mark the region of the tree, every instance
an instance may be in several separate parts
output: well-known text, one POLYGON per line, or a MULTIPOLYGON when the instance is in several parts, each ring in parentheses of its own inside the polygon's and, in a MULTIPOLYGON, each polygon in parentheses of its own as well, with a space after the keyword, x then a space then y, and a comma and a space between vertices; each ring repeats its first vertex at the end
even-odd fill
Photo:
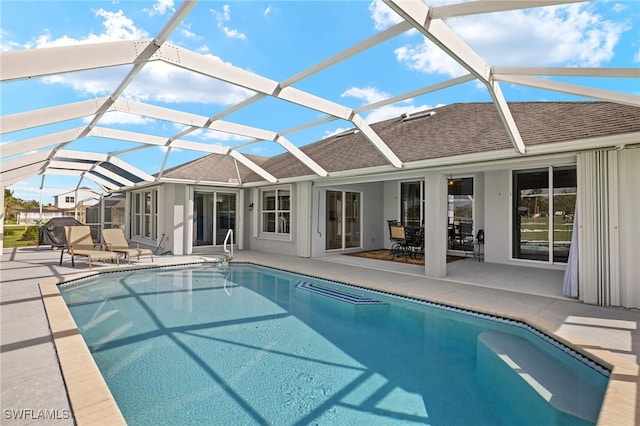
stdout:
POLYGON ((4 215, 5 219, 10 218, 15 219, 15 213, 14 209, 19 206, 19 199, 15 198, 12 191, 6 188, 4 190, 4 215))

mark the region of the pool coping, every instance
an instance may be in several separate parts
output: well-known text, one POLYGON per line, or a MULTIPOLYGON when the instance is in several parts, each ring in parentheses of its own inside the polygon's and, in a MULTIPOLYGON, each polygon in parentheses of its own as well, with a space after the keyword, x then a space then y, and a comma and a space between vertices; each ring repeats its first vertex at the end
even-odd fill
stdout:
MULTIPOLYGON (((77 425, 127 425, 124 418, 81 334, 58 288, 59 284, 112 272, 146 269, 162 269, 214 263, 210 260, 159 265, 121 265, 117 268, 113 267, 45 280, 39 283, 40 290, 47 318, 74 418, 77 425)), ((560 336, 541 322, 535 316, 517 315, 512 312, 489 311, 485 308, 453 302, 442 297, 425 298, 400 291, 391 291, 348 281, 337 281, 350 285, 410 298, 499 317, 523 323, 552 338, 610 370, 609 380, 597 422, 598 425, 636 425, 640 413, 637 412, 640 406, 640 366, 610 351, 595 345, 591 342, 574 336, 560 336)), ((232 262, 232 263, 249 264, 290 272, 311 277, 308 273, 289 268, 248 261, 232 262)))

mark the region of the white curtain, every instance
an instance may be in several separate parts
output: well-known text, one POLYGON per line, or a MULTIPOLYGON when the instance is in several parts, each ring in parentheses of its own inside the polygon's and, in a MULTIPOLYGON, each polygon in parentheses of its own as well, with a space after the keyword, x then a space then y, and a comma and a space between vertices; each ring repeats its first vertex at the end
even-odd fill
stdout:
POLYGON ((579 153, 577 157, 578 203, 580 216, 578 230, 578 240, 580 260, 578 265, 579 277, 579 298, 586 303, 594 304, 620 306, 618 219, 617 151, 600 150, 579 153))
POLYGON ((578 289, 579 280, 578 267, 579 258, 578 251, 579 251, 578 244, 578 223, 579 219, 577 201, 574 212, 574 218, 571 243, 567 265, 564 276, 563 283, 563 294, 568 297, 577 298, 579 294, 578 289))

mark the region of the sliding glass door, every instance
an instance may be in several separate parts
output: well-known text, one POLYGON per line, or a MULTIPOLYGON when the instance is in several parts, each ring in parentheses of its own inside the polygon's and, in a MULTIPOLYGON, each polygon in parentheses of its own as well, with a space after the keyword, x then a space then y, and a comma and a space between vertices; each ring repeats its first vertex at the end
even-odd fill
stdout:
POLYGON ((361 195, 359 192, 337 191, 327 191, 326 198, 326 250, 335 250, 361 247, 361 217, 360 213, 361 209, 361 195))
POLYGON ((194 211, 193 246, 203 246, 222 245, 225 237, 229 229, 235 230, 236 212, 236 193, 208 192, 200 192, 196 191, 194 194, 194 211))
POLYGON ((514 201, 513 258, 544 261, 567 262, 572 233, 575 208, 577 179, 575 166, 568 167, 552 167, 548 168, 513 172, 514 201))

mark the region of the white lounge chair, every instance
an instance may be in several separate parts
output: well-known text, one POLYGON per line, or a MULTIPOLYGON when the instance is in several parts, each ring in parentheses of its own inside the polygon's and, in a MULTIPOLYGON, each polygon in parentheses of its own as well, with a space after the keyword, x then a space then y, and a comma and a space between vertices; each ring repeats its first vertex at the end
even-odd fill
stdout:
POLYGON ((88 258, 89 269, 91 269, 93 260, 100 260, 104 262, 115 259, 117 264, 119 265, 118 253, 109 252, 102 250, 96 250, 91 235, 90 226, 65 226, 65 235, 67 243, 67 248, 68 252, 71 256, 72 263, 72 267, 75 267, 75 256, 82 256, 88 258))
POLYGON ((153 263, 153 251, 145 248, 141 248, 137 242, 136 247, 132 248, 127 241, 122 230, 117 228, 112 229, 104 229, 102 232, 103 240, 106 245, 106 249, 111 252, 125 254, 129 264, 131 263, 131 257, 134 256, 140 261, 140 256, 150 255, 153 263))

